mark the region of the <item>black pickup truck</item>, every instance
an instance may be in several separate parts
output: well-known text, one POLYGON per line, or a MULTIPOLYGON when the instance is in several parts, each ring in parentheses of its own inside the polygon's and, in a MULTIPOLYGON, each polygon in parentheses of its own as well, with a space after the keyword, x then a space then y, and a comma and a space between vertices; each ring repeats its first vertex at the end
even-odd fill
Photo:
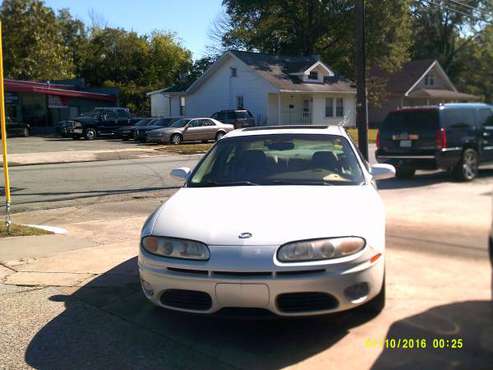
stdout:
POLYGON ((127 108, 105 107, 100 108, 96 108, 91 112, 80 116, 71 121, 66 121, 62 126, 65 136, 72 136, 73 139, 79 139, 83 137, 88 140, 92 140, 100 136, 116 136, 120 127, 138 122, 139 118, 133 118, 127 108))

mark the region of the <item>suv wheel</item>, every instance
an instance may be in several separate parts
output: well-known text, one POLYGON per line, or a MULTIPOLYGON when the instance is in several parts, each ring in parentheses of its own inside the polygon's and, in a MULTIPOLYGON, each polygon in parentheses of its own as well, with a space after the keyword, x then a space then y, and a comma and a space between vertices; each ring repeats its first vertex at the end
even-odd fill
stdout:
POLYGON ((216 135, 215 140, 218 141, 222 139, 224 137, 225 133, 223 132, 218 132, 216 135))
POLYGON ((95 139, 97 134, 95 129, 91 128, 87 128, 85 132, 85 137, 87 140, 91 140, 95 139))
POLYGON ((461 158, 459 162, 453 170, 453 176, 460 181, 472 181, 478 175, 479 169, 479 158, 478 154, 475 149, 468 148, 463 151, 461 158))
POLYGON ((171 136, 170 143, 174 145, 177 145, 181 143, 182 141, 182 136, 178 134, 175 134, 171 136))
POLYGON ((412 178, 415 174, 416 169, 408 166, 396 166, 396 177, 398 178, 407 179, 412 178))

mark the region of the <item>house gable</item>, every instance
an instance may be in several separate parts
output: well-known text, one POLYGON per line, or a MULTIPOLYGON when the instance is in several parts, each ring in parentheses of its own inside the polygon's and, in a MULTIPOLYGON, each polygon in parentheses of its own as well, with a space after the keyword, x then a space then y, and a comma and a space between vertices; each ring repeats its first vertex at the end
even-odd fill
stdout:
POLYGON ((416 81, 410 88, 406 91, 405 96, 409 96, 414 91, 422 89, 426 89, 433 90, 431 89, 449 90, 454 92, 458 91, 450 80, 448 76, 441 66, 438 61, 434 61, 429 67, 416 81))

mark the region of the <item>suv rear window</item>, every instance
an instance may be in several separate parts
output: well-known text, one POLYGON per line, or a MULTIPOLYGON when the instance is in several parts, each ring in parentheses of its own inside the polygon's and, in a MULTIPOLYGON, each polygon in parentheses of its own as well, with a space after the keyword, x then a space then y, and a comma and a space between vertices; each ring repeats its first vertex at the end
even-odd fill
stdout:
POLYGON ((249 112, 243 111, 238 111, 240 112, 236 112, 237 119, 238 118, 248 118, 250 117, 248 113, 249 112))
POLYGON ((392 112, 387 115, 382 125, 382 129, 386 131, 389 130, 397 130, 397 131, 410 129, 429 128, 436 129, 439 127, 438 116, 438 111, 435 109, 427 109, 425 110, 407 110, 392 112))

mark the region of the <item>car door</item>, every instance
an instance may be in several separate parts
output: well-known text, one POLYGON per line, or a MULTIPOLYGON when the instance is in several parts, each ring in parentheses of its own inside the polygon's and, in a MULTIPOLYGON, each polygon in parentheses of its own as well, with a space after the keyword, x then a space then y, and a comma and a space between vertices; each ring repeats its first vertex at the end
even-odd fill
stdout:
POLYGON ((101 115, 101 120, 98 126, 98 131, 102 134, 109 134, 113 132, 117 127, 117 116, 116 112, 112 111, 104 111, 101 115))
POLYGON ((203 124, 201 119, 194 119, 189 122, 188 127, 184 130, 183 137, 185 141, 191 141, 200 140, 200 138, 202 134, 203 124))
POLYGON ((480 140, 481 154, 481 161, 493 161, 493 110, 490 108, 482 108, 478 110, 478 124, 480 140))
POLYGON ((204 132, 203 130, 204 134, 203 140, 211 140, 215 139, 216 133, 218 128, 216 124, 213 120, 209 119, 204 119, 203 122, 204 132))

